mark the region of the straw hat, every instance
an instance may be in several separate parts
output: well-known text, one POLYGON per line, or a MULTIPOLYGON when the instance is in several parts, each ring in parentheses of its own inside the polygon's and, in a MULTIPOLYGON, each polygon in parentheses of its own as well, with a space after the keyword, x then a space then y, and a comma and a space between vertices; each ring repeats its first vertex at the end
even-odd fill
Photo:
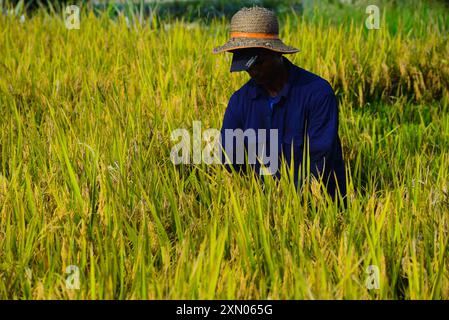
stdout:
POLYGON ((285 54, 297 53, 299 50, 293 47, 285 45, 279 38, 279 27, 278 20, 274 12, 265 8, 259 7, 252 7, 250 8, 244 8, 238 11, 231 19, 230 40, 222 46, 213 49, 213 53, 218 53, 247 48, 264 48, 285 54))

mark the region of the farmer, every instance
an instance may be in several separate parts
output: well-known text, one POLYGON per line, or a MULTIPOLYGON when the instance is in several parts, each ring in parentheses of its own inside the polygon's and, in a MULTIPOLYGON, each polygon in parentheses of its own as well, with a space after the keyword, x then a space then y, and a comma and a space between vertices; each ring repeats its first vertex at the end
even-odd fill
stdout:
MULTIPOLYGON (((322 178, 330 196, 334 198, 338 195, 338 189, 344 198, 346 194, 345 168, 342 156, 342 150, 338 132, 338 104, 331 85, 324 79, 291 63, 284 55, 296 53, 298 49, 284 44, 278 37, 279 27, 276 15, 270 10, 260 7, 242 8, 231 19, 230 40, 222 46, 214 49, 214 53, 229 52, 233 54, 230 72, 245 71, 250 75, 251 79, 232 95, 225 112, 221 130, 221 144, 225 150, 227 161, 237 170, 244 170, 236 159, 238 152, 228 151, 229 147, 236 148, 238 136, 229 136, 226 132, 246 132, 251 129, 256 132, 260 129, 267 129, 265 137, 256 136, 256 145, 260 145, 261 139, 265 141, 264 149, 272 151, 271 145, 276 144, 275 152, 278 157, 294 167, 294 183, 298 188, 298 177, 301 171, 304 147, 309 148, 310 162, 310 173, 317 179, 322 178), (278 134, 275 138, 267 132, 274 128, 278 134)), ((253 169, 259 176, 267 164, 261 165, 259 156, 253 169)), ((244 148, 248 159, 249 135, 244 135, 244 148)), ((279 178, 279 170, 271 173, 279 178)), ((300 187, 303 179, 299 178, 300 187)))

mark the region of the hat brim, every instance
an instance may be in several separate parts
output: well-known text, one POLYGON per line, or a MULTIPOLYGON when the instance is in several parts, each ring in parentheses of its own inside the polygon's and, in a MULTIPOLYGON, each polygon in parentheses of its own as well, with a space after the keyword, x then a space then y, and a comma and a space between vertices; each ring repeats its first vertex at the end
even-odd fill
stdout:
POLYGON ((231 38, 228 42, 221 46, 213 49, 213 53, 216 54, 223 52, 227 52, 240 49, 253 48, 263 48, 277 52, 287 54, 291 54, 299 52, 300 50, 291 46, 287 46, 279 39, 266 39, 244 38, 231 38))

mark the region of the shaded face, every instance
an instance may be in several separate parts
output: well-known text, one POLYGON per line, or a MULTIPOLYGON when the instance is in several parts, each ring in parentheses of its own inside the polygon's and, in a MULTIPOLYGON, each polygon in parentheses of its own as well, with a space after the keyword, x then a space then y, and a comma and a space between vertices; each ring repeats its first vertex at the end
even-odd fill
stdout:
POLYGON ((274 79, 277 72, 279 72, 280 64, 282 63, 281 54, 270 50, 264 49, 257 49, 258 58, 251 66, 247 71, 250 76, 257 84, 262 85, 268 83, 274 79))

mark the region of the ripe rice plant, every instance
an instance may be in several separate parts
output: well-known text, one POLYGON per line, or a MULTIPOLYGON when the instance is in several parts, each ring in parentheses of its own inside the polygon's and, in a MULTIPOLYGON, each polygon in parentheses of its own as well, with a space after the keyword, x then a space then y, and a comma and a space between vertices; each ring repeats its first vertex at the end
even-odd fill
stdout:
MULTIPOLYGON (((300 48, 302 52, 289 57, 296 64, 329 80, 340 99, 340 135, 347 165, 348 207, 342 210, 314 185, 299 193, 287 177, 276 183, 269 178, 263 186, 254 177, 229 173, 218 165, 197 164, 176 166, 170 161, 171 133, 175 128, 191 129, 193 121, 201 121, 203 128, 219 128, 230 95, 248 80, 245 74, 229 74, 230 55, 212 56, 212 48, 227 39, 227 20, 214 20, 208 24, 154 19, 128 25, 122 15, 116 20, 83 9, 80 30, 66 30, 62 16, 41 11, 21 24, 16 17, 0 15, 0 299, 449 299, 448 251, 449 173, 449 44, 445 24, 418 23, 412 32, 399 29, 366 30, 363 20, 352 20, 339 26, 324 19, 309 19, 294 15, 283 16, 282 38, 300 48), (379 269, 379 289, 367 289, 368 265, 379 269), (79 289, 68 288, 66 281, 72 265, 79 269, 79 289)), ((283 166, 284 176, 292 174, 283 166)), ((381 24, 389 24, 385 15, 381 24)))

